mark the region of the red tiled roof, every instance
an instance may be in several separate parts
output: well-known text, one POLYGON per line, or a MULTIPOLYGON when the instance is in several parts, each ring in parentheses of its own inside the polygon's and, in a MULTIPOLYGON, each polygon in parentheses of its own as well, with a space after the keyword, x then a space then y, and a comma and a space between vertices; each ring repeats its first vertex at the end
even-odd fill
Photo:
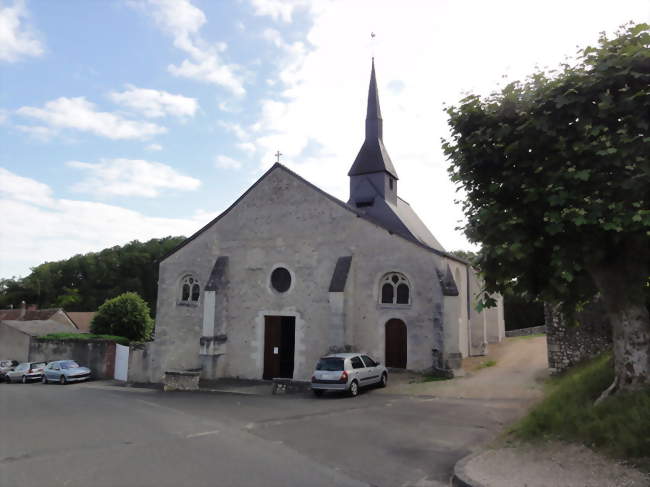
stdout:
POLYGON ((93 318, 96 312, 66 312, 66 313, 73 323, 76 325, 80 332, 86 333, 90 333, 90 325, 93 318))
POLYGON ((18 308, 19 309, 10 309, 0 310, 0 320, 18 320, 22 321, 43 320, 48 320, 59 311, 59 308, 51 309, 29 310, 24 311, 18 308), (23 316, 20 315, 24 312, 23 316))

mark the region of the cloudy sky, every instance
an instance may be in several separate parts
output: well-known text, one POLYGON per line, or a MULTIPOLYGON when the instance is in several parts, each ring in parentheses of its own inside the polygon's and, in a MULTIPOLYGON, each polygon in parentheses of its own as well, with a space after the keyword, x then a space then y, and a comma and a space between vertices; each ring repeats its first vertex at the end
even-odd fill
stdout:
POLYGON ((40 263, 131 241, 171 235, 190 235, 228 206, 273 163, 275 150, 283 152, 282 162, 329 193, 347 201, 347 172, 362 142, 370 58, 375 56, 384 123, 384 140, 400 177, 399 194, 413 206, 447 250, 471 248, 456 227, 462 217, 439 144, 447 131, 443 103, 454 104, 467 91, 487 94, 509 80, 523 78, 538 66, 555 66, 582 46, 594 43, 600 31, 612 32, 627 20, 650 22, 650 0, 523 1, 235 0, 0 0, 0 277, 23 276, 40 263))

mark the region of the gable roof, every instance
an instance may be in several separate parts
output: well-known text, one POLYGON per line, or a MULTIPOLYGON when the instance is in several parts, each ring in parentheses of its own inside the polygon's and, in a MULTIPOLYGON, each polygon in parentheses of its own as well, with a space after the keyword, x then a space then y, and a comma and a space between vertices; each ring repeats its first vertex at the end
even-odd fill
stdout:
POLYGON ((40 336, 52 333, 78 333, 79 331, 75 328, 58 322, 53 320, 1 320, 1 322, 21 332, 31 336, 40 336))
POLYGON ((35 320, 48 320, 59 311, 63 311, 59 308, 30 310, 25 310, 18 308, 13 309, 6 309, 0 310, 0 320, 18 320, 22 321, 35 320))
POLYGON ((82 332, 89 333, 92 320, 96 312, 66 312, 66 313, 70 319, 78 329, 82 332))
MULTIPOLYGON (((387 231, 439 256, 445 257, 465 265, 470 265, 467 261, 441 250, 430 244, 425 243, 426 240, 421 241, 415 237, 411 237, 403 232, 398 232, 384 224, 361 212, 319 188, 299 175, 280 163, 276 163, 268 170, 252 185, 231 205, 215 218, 189 237, 160 258, 158 262, 162 262, 195 239, 219 221, 241 202, 246 196, 274 171, 281 170, 288 174, 344 209, 369 222, 387 231)), ((414 229, 420 225, 426 229, 426 227, 417 216, 406 202, 402 201, 409 209, 403 208, 401 212, 404 217, 411 225, 414 229), (417 218, 417 222, 409 214, 409 210, 417 218)), ((437 242, 429 232, 434 241, 437 242)), ((421 231, 419 235, 424 235, 421 231)))

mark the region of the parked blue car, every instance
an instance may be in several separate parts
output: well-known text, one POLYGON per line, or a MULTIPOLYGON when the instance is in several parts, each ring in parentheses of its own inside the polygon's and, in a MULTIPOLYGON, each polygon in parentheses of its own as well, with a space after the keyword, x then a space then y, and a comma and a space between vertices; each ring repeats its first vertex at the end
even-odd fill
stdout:
POLYGON ((91 371, 89 368, 79 366, 74 360, 60 360, 58 361, 50 362, 43 371, 42 382, 45 384, 52 382, 59 382, 62 386, 70 382, 76 382, 90 379, 91 375, 91 371))

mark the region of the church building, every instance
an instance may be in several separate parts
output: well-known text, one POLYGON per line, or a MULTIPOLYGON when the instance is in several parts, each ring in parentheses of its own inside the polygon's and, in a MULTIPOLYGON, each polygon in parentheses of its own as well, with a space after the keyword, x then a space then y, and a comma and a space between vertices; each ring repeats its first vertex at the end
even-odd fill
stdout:
POLYGON ((502 300, 497 307, 477 313, 474 299, 481 286, 470 264, 446 252, 408 203, 398 195, 398 173, 383 143, 383 127, 373 60, 368 97, 365 140, 349 171, 350 195, 347 202, 336 199, 277 162, 228 209, 172 251, 160 262, 155 340, 151 347, 150 368, 152 381, 161 382, 165 371, 199 369, 203 378, 233 377, 255 379, 281 377, 308 380, 319 357, 334 351, 363 351, 389 367, 423 371, 435 367, 458 368, 462 357, 484 354, 489 343, 501 341, 505 337, 502 300))

